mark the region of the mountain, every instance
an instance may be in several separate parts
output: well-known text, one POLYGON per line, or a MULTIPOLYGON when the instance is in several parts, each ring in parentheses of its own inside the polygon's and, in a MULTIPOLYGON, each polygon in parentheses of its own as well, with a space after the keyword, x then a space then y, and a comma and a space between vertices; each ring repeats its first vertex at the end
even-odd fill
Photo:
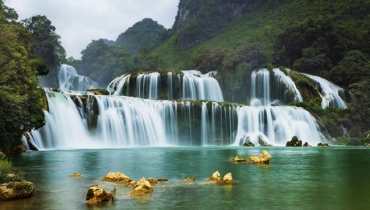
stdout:
POLYGON ((124 33, 120 34, 114 43, 115 46, 122 47, 126 48, 131 54, 137 54, 140 48, 147 48, 148 50, 152 50, 157 47, 160 43, 161 37, 167 30, 163 26, 159 24, 155 21, 149 18, 146 18, 141 21, 136 23, 131 27, 127 29, 124 33))

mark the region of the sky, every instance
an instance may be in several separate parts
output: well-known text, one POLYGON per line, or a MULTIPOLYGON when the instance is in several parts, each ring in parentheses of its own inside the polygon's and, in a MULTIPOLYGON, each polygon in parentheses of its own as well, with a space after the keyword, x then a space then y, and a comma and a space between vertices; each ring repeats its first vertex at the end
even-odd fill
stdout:
POLYGON ((65 49, 67 54, 67 58, 73 56, 76 60, 81 58, 81 51, 93 40, 104 38, 115 41, 118 36, 131 26, 145 18, 150 18, 167 28, 172 27, 176 17, 179 0, 5 0, 5 5, 16 10, 19 16, 19 21, 37 15, 45 15, 52 23, 56 28, 56 32, 61 38, 62 45, 65 49))

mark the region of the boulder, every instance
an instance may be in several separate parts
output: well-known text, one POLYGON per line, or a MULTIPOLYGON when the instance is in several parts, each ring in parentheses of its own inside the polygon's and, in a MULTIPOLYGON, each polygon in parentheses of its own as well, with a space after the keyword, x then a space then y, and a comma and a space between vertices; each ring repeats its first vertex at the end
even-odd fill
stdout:
POLYGON ((230 173, 226 174, 223 178, 221 178, 220 173, 217 171, 210 176, 210 180, 213 181, 218 184, 231 184, 233 183, 232 174, 230 173))
POLYGON ((157 178, 157 181, 168 181, 168 179, 166 178, 157 178))
POLYGON ((248 141, 249 142, 245 142, 242 146, 250 147, 254 147, 255 146, 252 142, 248 141))
POLYGON ((366 147, 370 146, 370 143, 364 143, 363 146, 367 146, 366 147))
POLYGON ((305 142, 303 145, 303 146, 308 147, 312 146, 311 145, 307 143, 309 142, 305 142))
POLYGON ((143 176, 137 183, 134 189, 129 193, 132 195, 143 195, 148 194, 153 192, 153 190, 151 184, 146 180, 145 179, 143 176))
POLYGON ((114 195, 111 193, 105 191, 104 189, 95 187, 90 187, 87 192, 86 197, 86 204, 97 204, 105 202, 113 201, 114 199, 114 195))
POLYGON ((216 182, 221 180, 221 177, 219 172, 217 171, 215 172, 210 176, 210 180, 212 181, 216 181, 216 182))
POLYGON ((231 173, 227 173, 223 178, 222 180, 222 184, 233 184, 233 180, 232 175, 231 173))
POLYGON ((257 156, 254 155, 249 158, 248 162, 254 163, 257 164, 268 164, 271 158, 271 155, 265 150, 263 150, 261 154, 257 156))
POLYGON ((122 182, 127 184, 131 181, 132 181, 129 177, 120 172, 109 172, 102 180, 102 181, 115 182, 122 182))
POLYGON ((297 136, 293 136, 291 140, 292 141, 287 141, 286 146, 288 146, 286 147, 291 146, 295 147, 302 146, 302 142, 300 139, 299 141, 297 136))
POLYGON ((239 158, 239 156, 235 156, 237 157, 232 158, 232 162, 247 162, 247 159, 245 158, 239 158))
POLYGON ((82 178, 83 176, 83 175, 76 172, 72 173, 74 174, 69 175, 69 177, 74 178, 82 178))
POLYGON ((326 147, 324 146, 329 146, 329 144, 327 143, 318 143, 317 146, 321 146, 326 147))
POLYGON ((148 178, 148 180, 147 180, 151 185, 158 184, 158 183, 157 179, 152 178, 148 178))
POLYGON ((5 183, 0 186, 0 199, 7 200, 17 199, 24 198, 31 196, 34 191, 35 191, 35 187, 33 183, 31 182, 26 181, 22 181, 20 182, 13 182, 5 183))

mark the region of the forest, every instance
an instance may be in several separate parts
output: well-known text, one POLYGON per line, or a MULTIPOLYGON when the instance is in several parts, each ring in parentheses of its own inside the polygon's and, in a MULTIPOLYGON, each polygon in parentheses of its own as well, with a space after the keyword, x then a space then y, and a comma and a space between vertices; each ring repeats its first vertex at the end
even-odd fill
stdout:
MULTIPOLYGON (((250 86, 242 79, 249 76, 253 70, 264 67, 270 69, 277 67, 320 76, 348 90, 355 98, 348 109, 322 109, 317 95, 304 94, 305 102, 289 104, 302 107, 319 117, 332 136, 345 143, 358 144, 366 140, 370 133, 370 56, 370 0, 337 1, 301 0, 254 0, 250 1, 232 0, 225 1, 221 0, 180 0, 177 16, 172 28, 166 29, 151 18, 146 18, 135 24, 124 32, 113 42, 102 39, 91 41, 81 53, 82 59, 68 58, 53 25, 46 16, 38 15, 19 21, 16 12, 5 5, 4 1, 0 0, 0 114, 0 151, 8 152, 18 145, 23 132, 42 127, 45 121, 42 103, 42 90, 38 89, 39 80, 47 87, 58 87, 57 74, 58 66, 63 63, 73 65, 82 75, 89 76, 104 88, 112 79, 126 73, 137 71, 146 72, 160 70, 174 70, 197 69, 204 73, 214 70, 218 70, 217 78, 222 87, 226 101, 245 104, 248 96, 240 93, 250 86), (341 137, 336 132, 341 124, 349 129, 348 135, 341 137)), ((292 73, 291 77, 298 85, 301 92, 307 93, 313 85, 308 82, 302 82, 308 79, 292 73)))

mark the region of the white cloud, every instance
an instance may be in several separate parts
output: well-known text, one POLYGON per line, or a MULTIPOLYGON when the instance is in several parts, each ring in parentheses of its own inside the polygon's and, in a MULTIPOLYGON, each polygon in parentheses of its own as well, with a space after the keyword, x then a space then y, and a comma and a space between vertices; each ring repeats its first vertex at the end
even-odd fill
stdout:
POLYGON ((129 27, 145 18, 151 18, 167 28, 172 27, 177 11, 179 0, 5 0, 5 5, 15 9, 19 16, 19 20, 31 17, 35 15, 44 15, 49 19, 56 28, 56 33, 61 36, 62 45, 67 50, 67 57, 73 56, 75 58, 81 58, 80 52, 93 40, 104 38, 114 40, 129 27))

